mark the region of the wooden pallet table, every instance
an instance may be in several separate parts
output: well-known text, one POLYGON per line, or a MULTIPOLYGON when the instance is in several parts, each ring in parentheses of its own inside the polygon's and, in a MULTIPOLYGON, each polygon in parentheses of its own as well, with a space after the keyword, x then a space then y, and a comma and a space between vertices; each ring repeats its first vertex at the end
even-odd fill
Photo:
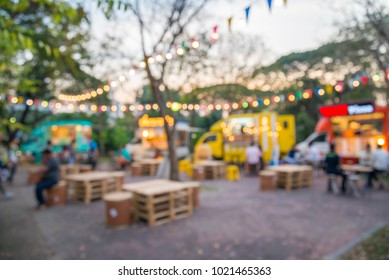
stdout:
POLYGON ((116 179, 111 176, 109 172, 89 172, 87 173, 83 173, 68 175, 65 178, 67 182, 67 185, 73 189, 73 199, 77 200, 81 200, 89 204, 92 200, 101 198, 105 194, 116 190, 116 179))
POLYGON ((125 172, 123 171, 116 171, 112 172, 109 172, 109 173, 112 178, 112 179, 115 183, 115 187, 116 191, 121 191, 124 184, 125 172))
POLYGON ((132 192, 134 196, 133 201, 135 210, 134 213, 136 220, 144 220, 151 226, 159 225, 165 223, 192 215, 194 204, 198 205, 198 197, 199 183, 194 181, 186 182, 178 182, 160 179, 142 182, 126 184, 123 186, 123 190, 132 192))
POLYGON ((282 165, 278 166, 272 166, 267 169, 277 172, 277 176, 276 183, 278 188, 284 188, 289 191, 295 188, 310 187, 312 183, 313 173, 313 167, 306 165, 282 165))
POLYGON ((139 164, 142 166, 142 171, 143 175, 155 176, 157 172, 159 166, 162 161, 161 159, 153 159, 149 158, 151 159, 143 159, 134 163, 139 164))
POLYGON ((206 180, 207 179, 217 179, 224 178, 225 176, 226 165, 225 162, 221 161, 201 161, 199 162, 194 164, 192 168, 203 168, 204 170, 206 180))
POLYGON ((72 174, 76 174, 80 173, 91 172, 92 170, 92 166, 88 164, 63 164, 61 165, 60 166, 60 170, 61 178, 65 178, 65 176, 72 174))

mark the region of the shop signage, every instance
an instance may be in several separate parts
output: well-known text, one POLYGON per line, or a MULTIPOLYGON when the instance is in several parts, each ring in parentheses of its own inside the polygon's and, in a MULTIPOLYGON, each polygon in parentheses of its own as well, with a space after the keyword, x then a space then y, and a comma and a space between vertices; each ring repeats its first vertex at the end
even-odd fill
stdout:
POLYGON ((348 113, 349 115, 366 114, 372 113, 374 112, 374 108, 373 104, 369 103, 370 104, 358 104, 348 105, 348 113))
POLYGON ((374 105, 371 103, 358 103, 354 104, 340 104, 328 106, 323 106, 319 108, 319 110, 320 114, 324 117, 329 117, 344 116, 351 115, 368 114, 373 113, 375 110, 374 105))
POLYGON ((143 115, 138 121, 138 124, 140 128, 147 127, 163 127, 164 125, 165 120, 169 126, 173 126, 174 124, 174 118, 168 115, 165 116, 165 119, 161 117, 157 117, 151 118, 146 114, 147 115, 143 115))

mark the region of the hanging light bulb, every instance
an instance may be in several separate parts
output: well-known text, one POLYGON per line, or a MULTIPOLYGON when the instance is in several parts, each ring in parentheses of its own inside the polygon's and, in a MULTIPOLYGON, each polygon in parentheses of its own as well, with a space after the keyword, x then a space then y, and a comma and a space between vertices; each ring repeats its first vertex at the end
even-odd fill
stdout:
POLYGON ((171 60, 173 57, 174 56, 170 53, 167 53, 165 56, 167 60, 171 60))
POLYGON ((197 40, 193 39, 192 44, 191 44, 193 49, 197 49, 200 45, 200 44, 197 40))
POLYGON ((182 56, 184 53, 185 52, 183 48, 179 47, 178 49, 177 47, 176 53, 177 51, 177 55, 182 56))

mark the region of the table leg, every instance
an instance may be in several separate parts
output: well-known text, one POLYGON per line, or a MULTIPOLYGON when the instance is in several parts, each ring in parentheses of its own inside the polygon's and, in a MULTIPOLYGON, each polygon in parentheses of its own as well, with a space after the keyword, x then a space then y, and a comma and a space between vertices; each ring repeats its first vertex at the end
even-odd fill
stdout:
POLYGON ((92 187, 90 182, 88 181, 86 182, 84 182, 85 193, 83 194, 85 194, 84 199, 84 203, 89 204, 91 201, 92 191, 92 187))

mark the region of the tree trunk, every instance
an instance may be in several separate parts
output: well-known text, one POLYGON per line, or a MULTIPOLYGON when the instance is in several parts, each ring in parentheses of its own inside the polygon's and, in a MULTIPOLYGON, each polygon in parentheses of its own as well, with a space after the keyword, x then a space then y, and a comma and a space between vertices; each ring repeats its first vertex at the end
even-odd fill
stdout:
POLYGON ((154 98, 159 106, 160 110, 161 117, 163 117, 165 121, 164 122, 164 126, 165 132, 167 136, 168 148, 168 155, 170 163, 170 177, 169 175, 170 180, 179 181, 179 175, 175 143, 175 122, 173 126, 169 126, 165 119, 166 115, 166 109, 164 105, 162 94, 159 88, 159 83, 154 77, 151 72, 146 58, 145 57, 146 65, 146 70, 147 74, 151 87, 154 98))
POLYGON ((99 119, 98 132, 99 143, 100 149, 100 154, 101 156, 105 156, 106 154, 105 148, 105 144, 103 132, 104 124, 103 125, 104 120, 102 114, 99 119))

